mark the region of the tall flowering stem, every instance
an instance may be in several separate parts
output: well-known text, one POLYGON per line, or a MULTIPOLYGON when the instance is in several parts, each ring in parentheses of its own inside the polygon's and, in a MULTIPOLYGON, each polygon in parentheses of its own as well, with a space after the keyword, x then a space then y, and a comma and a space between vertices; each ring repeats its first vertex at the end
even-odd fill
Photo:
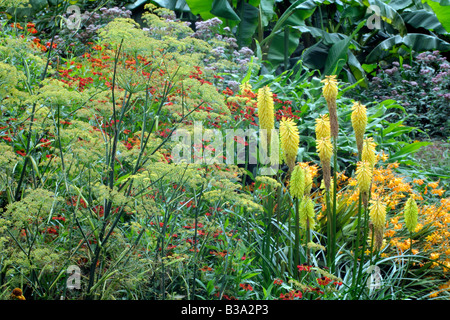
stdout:
MULTIPOLYGON (((404 211, 404 216, 405 224, 409 232, 410 238, 410 251, 412 255, 412 234, 416 227, 417 227, 418 221, 418 211, 419 213, 418 207, 413 195, 411 195, 408 199, 405 204, 404 211)), ((408 260, 408 266, 410 265, 410 261, 411 255, 408 260)))
POLYGON ((379 199, 375 199, 377 200, 371 201, 372 205, 371 205, 369 214, 372 222, 373 228, 373 234, 372 238, 374 239, 375 250, 379 251, 382 247, 384 231, 384 227, 386 222, 386 205, 379 199))
POLYGON ((305 192, 306 175, 304 169, 300 165, 296 165, 292 173, 289 186, 291 195, 294 199, 295 221, 295 229, 294 252, 294 263, 299 265, 300 261, 300 254, 299 250, 300 244, 300 212, 299 208, 301 204, 301 200, 305 192))
POLYGON ((308 266, 310 262, 310 254, 308 245, 310 241, 311 237, 311 230, 313 230, 315 226, 315 219, 314 203, 309 194, 304 196, 301 203, 300 209, 300 213, 299 218, 300 224, 306 231, 306 240, 305 238, 306 246, 306 253, 307 262, 308 266))
MULTIPOLYGON (((356 275, 356 271, 359 254, 360 231, 360 227, 362 208, 363 203, 365 216, 364 223, 364 239, 366 238, 367 226, 367 214, 368 202, 373 173, 371 163, 367 161, 358 161, 356 169, 356 176, 359 193, 358 217, 357 236, 354 257, 355 255, 354 268, 354 278, 356 275)), ((364 249, 361 251, 364 252, 364 249)), ((365 243, 364 241, 363 247, 365 243)))
POLYGON ((332 262, 334 259, 333 252, 333 248, 335 244, 334 219, 330 202, 331 170, 331 158, 333 154, 334 149, 329 137, 325 137, 319 140, 316 140, 316 148, 322 165, 323 179, 324 184, 325 188, 326 206, 327 214, 327 226, 328 230, 327 239, 329 249, 328 250, 329 255, 328 257, 328 261, 332 266, 332 262))
POLYGON ((336 100, 337 100, 338 89, 337 84, 336 75, 326 76, 325 80, 320 81, 325 84, 324 85, 322 92, 327 104, 329 112, 330 123, 331 135, 333 139, 337 139, 338 135, 339 125, 338 127, 337 108, 337 104, 336 100))
MULTIPOLYGON (((330 219, 328 223, 329 225, 329 236, 328 234, 330 248, 329 255, 329 264, 331 272, 334 272, 335 267, 336 243, 336 224, 337 220, 336 213, 336 202, 337 174, 337 141, 339 128, 337 110, 337 101, 338 89, 336 75, 332 75, 330 76, 326 76, 322 83, 324 83, 322 90, 323 95, 327 103, 329 113, 330 129, 330 134, 332 139, 332 143, 334 156, 334 161, 333 166, 334 170, 333 177, 333 196, 331 209, 327 204, 327 209, 329 212, 330 219)), ((329 197, 329 185, 326 191, 327 197, 329 197)))
MULTIPOLYGON (((372 180, 373 170, 376 162, 375 149, 375 144, 371 138, 363 139, 368 121, 366 106, 359 102, 355 102, 352 107, 351 121, 355 134, 356 143, 358 152, 358 160, 362 160, 357 163, 357 173, 356 171, 359 189, 359 198, 357 216, 357 232, 356 243, 354 249, 354 259, 353 282, 355 284, 356 277, 356 273, 359 257, 359 249, 361 224, 362 204, 364 204, 365 217, 367 215, 367 210, 368 202, 372 180)), ((367 232, 367 219, 365 218, 364 223, 364 238, 367 232)), ((362 265, 364 261, 360 261, 360 265, 362 265)), ((379 229, 377 235, 379 238, 379 229)), ((365 258, 363 254, 361 258, 365 258)))

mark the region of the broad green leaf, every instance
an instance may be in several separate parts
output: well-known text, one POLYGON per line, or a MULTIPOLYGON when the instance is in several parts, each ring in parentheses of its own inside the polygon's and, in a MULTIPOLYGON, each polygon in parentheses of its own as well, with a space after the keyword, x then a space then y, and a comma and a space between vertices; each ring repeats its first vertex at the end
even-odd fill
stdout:
POLYGON ((191 11, 194 15, 199 15, 203 18, 201 19, 207 20, 212 18, 215 17, 211 12, 213 0, 185 0, 188 5, 191 11))
MULTIPOLYGON (((152 2, 161 7, 166 8, 173 11, 190 12, 192 12, 191 11, 185 0, 153 0, 152 2)), ((139 7, 145 4, 151 2, 148 0, 138 0, 133 3, 131 3, 124 6, 129 10, 134 10, 139 7)))
MULTIPOLYGON (((133 3, 127 4, 126 7, 129 10, 133 10, 137 8, 146 3, 147 3, 147 0, 138 0, 133 3)), ((156 3, 160 6, 165 8, 169 8, 167 4, 172 1, 167 0, 158 0, 154 2, 156 3)))
POLYGON ((325 63, 324 75, 339 74, 341 69, 347 61, 347 57, 350 40, 351 39, 347 38, 339 41, 332 45, 328 53, 327 59, 325 63))
POLYGON ((398 11, 407 8, 411 5, 413 4, 413 0, 392 0, 389 2, 389 6, 398 11))
POLYGON ((319 42, 308 48, 303 51, 302 58, 304 65, 311 69, 315 69, 319 70, 324 68, 327 57, 329 51, 329 47, 325 45, 321 40, 319 42))
POLYGON ((308 18, 313 14, 317 7, 325 3, 328 4, 332 4, 334 3, 341 4, 340 1, 330 0, 305 0, 307 1, 303 1, 295 6, 295 11, 300 11, 302 20, 306 20, 308 18))
MULTIPOLYGON (((287 43, 285 43, 286 39, 285 38, 285 33, 281 32, 275 35, 271 43, 267 57, 271 64, 273 69, 275 69, 284 62, 285 53, 289 58, 298 46, 298 40, 302 34, 298 30, 290 29, 287 39, 287 43), (288 49, 286 53, 286 45, 288 49)), ((290 28, 289 26, 285 26, 285 28, 290 28)))
POLYGON ((332 45, 340 40, 344 40, 347 36, 343 34, 337 33, 329 33, 319 28, 307 26, 305 25, 298 25, 291 28, 296 29, 304 33, 310 33, 314 38, 323 39, 323 43, 326 45, 332 45))
POLYGON ((409 24, 415 28, 424 28, 442 34, 447 32, 438 19, 434 12, 430 12, 425 10, 413 10, 415 11, 403 12, 402 16, 405 22, 405 23, 409 24))
POLYGON ((445 28, 447 32, 450 32, 450 5, 449 1, 443 2, 445 1, 441 1, 440 3, 430 0, 422 0, 422 2, 427 4, 434 12, 444 28, 445 28))
POLYGON ((266 44, 271 42, 273 37, 281 31, 286 22, 294 12, 295 11, 297 6, 306 1, 307 0, 297 0, 288 7, 284 12, 278 19, 270 34, 266 37, 260 43, 261 47, 264 47, 266 44))
POLYGON ((383 20, 391 25, 400 32, 400 35, 407 35, 407 29, 403 20, 400 14, 392 7, 388 4, 380 0, 363 0, 363 2, 366 7, 375 6, 380 9, 380 15, 383 20))
POLYGON ((382 42, 373 49, 366 58, 366 63, 373 63, 383 59, 389 55, 389 50, 393 49, 395 46, 404 45, 417 52, 432 50, 446 51, 450 50, 450 43, 443 40, 434 36, 422 34, 412 33, 404 37, 398 35, 387 39, 382 42))
POLYGON ((261 0, 259 6, 260 15, 261 19, 261 23, 263 27, 267 26, 272 19, 275 14, 274 10, 275 6, 275 0, 261 0))
POLYGON ((366 21, 362 21, 355 30, 352 35, 335 43, 330 49, 325 65, 324 74, 327 75, 335 74, 339 74, 343 66, 347 61, 350 42, 353 37, 364 25, 366 21))
MULTIPOLYGON (((289 58, 297 48, 301 34, 300 28, 305 25, 304 19, 306 18, 304 10, 293 10, 306 0, 301 0, 295 2, 279 19, 271 34, 262 41, 261 46, 270 39, 270 46, 267 58, 274 69, 284 62, 285 55, 286 53, 289 58), (289 31, 287 47, 287 53, 286 51, 285 34, 283 29, 289 26, 289 31), (277 31, 277 28, 282 28, 277 31), (290 10, 289 14, 286 13, 290 10)), ((311 29, 312 32, 318 33, 317 29, 311 29)), ((336 35, 333 36, 337 39, 336 35)))
POLYGON ((259 22, 259 10, 255 7, 251 5, 244 0, 240 0, 237 6, 237 11, 241 21, 238 26, 236 34, 237 39, 239 46, 247 46, 251 45, 253 35, 254 35, 259 22))
POLYGON ((240 21, 240 19, 229 3, 228 0, 214 0, 212 4, 212 8, 210 12, 218 17, 231 20, 240 21))
POLYGON ((352 50, 348 50, 348 59, 347 63, 355 79, 355 81, 360 81, 359 84, 362 87, 367 88, 368 86, 368 82, 366 78, 366 74, 364 69, 356 57, 351 51, 352 50))
POLYGON ((371 74, 370 73, 377 69, 378 65, 375 63, 371 64, 362 64, 362 68, 364 69, 367 74, 371 74))

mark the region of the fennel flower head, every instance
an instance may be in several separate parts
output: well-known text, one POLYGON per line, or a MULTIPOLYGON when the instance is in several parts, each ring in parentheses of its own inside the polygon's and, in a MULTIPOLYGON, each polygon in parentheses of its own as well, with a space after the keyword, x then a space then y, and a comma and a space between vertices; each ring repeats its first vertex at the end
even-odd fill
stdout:
POLYGON ((283 156, 291 172, 294 168, 298 150, 299 146, 299 136, 298 127, 292 119, 288 118, 282 118, 280 125, 280 137, 281 147, 283 154, 283 156))
POLYGON ((302 166, 298 165, 296 165, 292 173, 290 180, 290 192, 292 196, 298 198, 298 199, 302 198, 305 192, 306 173, 302 166))
POLYGON ((366 128, 368 121, 366 110, 366 106, 359 102, 355 102, 352 107, 351 121, 355 134, 358 151, 360 153, 362 152, 363 140, 366 128))
POLYGON ((275 118, 274 113, 274 109, 273 94, 268 86, 264 86, 258 90, 257 99, 257 105, 258 113, 260 128, 267 130, 267 135, 269 144, 271 140, 271 131, 274 127, 275 118))
POLYGON ((410 232, 414 231, 418 223, 418 207, 416 202, 413 196, 411 195, 408 199, 405 204, 404 210, 404 214, 405 224, 407 228, 410 232))

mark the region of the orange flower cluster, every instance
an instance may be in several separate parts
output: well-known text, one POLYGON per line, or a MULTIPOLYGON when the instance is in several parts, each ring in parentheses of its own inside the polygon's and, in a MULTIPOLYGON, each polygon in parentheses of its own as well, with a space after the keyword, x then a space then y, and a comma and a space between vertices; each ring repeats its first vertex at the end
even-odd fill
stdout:
MULTIPOLYGON (((432 260, 432 268, 441 267, 444 273, 450 272, 450 231, 448 227, 450 222, 450 197, 442 198, 446 190, 440 187, 440 181, 427 183, 422 179, 409 179, 398 174, 395 170, 399 165, 395 162, 374 169, 371 190, 371 199, 379 198, 386 204, 387 216, 384 234, 383 246, 388 245, 392 248, 382 253, 382 257, 386 257, 391 253, 395 255, 399 252, 405 252, 411 250, 411 240, 404 221, 403 208, 407 199, 411 196, 416 200, 419 208, 418 223, 414 232, 422 231, 427 235, 412 237, 412 253, 427 257, 429 259, 417 264, 419 267, 432 260)), ((358 201, 359 193, 357 188, 350 188, 339 194, 349 205, 358 201)), ((357 180, 349 177, 348 182, 349 186, 356 186, 357 180)), ((450 289, 450 282, 448 282, 439 292, 450 289)), ((434 296, 438 295, 435 291, 434 296)))

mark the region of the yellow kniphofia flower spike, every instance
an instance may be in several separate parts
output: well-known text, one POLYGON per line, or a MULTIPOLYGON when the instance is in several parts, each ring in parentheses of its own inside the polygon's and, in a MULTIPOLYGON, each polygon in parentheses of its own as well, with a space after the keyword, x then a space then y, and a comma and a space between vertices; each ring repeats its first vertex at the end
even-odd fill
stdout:
POLYGON ((358 186, 361 192, 366 193, 370 192, 369 191, 372 179, 372 175, 373 175, 371 166, 369 162, 365 161, 360 161, 357 163, 356 176, 358 186))
POLYGON ((410 232, 414 231, 418 223, 418 207, 416 202, 412 195, 411 195, 407 201, 406 201, 404 209, 404 214, 405 224, 407 228, 410 232))
POLYGON ((297 126, 292 119, 288 118, 282 118, 280 125, 280 137, 281 147, 283 154, 285 160, 291 171, 294 169, 296 159, 299 146, 299 134, 297 126))
POLYGON ((290 192, 292 196, 297 198, 300 199, 302 198, 305 192, 305 175, 306 177, 305 169, 303 169, 300 165, 296 165, 292 173, 290 181, 290 192))
POLYGON ((271 131, 274 127, 275 118, 274 113, 274 109, 273 94, 268 86, 264 86, 258 90, 257 99, 257 103, 258 113, 260 128, 267 130, 268 143, 270 144, 271 138, 271 131))
POLYGON ((332 75, 331 76, 327 76, 320 82, 324 83, 324 85, 322 89, 323 96, 324 96, 327 102, 330 101, 335 101, 337 97, 338 91, 336 76, 337 75, 332 75))
POLYGON ((328 114, 324 114, 315 120, 316 122, 315 128, 316 138, 317 139, 319 140, 325 138, 330 137, 330 123, 329 116, 328 114))
POLYGON ((359 102, 355 102, 352 107, 351 121, 355 134, 358 151, 361 153, 362 151, 364 135, 365 133, 368 120, 367 116, 366 107, 359 102))
POLYGON ((375 154, 376 143, 374 142, 372 137, 364 139, 363 144, 361 159, 362 161, 366 161, 370 163, 372 168, 373 169, 377 161, 376 152, 375 154))
POLYGON ((305 195, 302 200, 300 207, 299 214, 299 223, 302 228, 306 229, 307 225, 307 221, 308 222, 310 230, 314 229, 316 224, 315 219, 314 203, 310 196, 305 195))
POLYGON ((321 138, 323 139, 316 140, 316 149, 320 158, 321 162, 325 163, 329 163, 331 158, 333 154, 333 146, 331 142, 330 138, 321 138))

